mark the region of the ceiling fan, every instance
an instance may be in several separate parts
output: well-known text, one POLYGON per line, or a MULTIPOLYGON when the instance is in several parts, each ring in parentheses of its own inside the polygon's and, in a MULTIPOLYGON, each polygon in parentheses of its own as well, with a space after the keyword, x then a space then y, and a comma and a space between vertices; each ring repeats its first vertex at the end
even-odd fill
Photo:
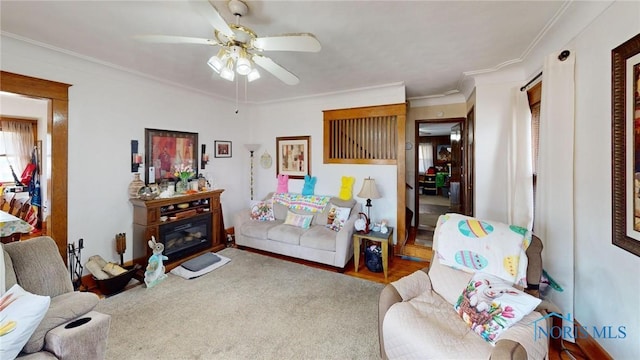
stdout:
POLYGON ((136 36, 138 40, 157 43, 178 43, 211 45, 220 47, 218 53, 210 58, 207 63, 216 73, 226 80, 233 81, 236 73, 247 76, 249 83, 261 77, 256 65, 267 71, 288 85, 295 85, 299 83, 298 77, 266 56, 261 54, 266 51, 283 51, 316 52, 320 51, 321 45, 314 35, 309 33, 285 34, 266 37, 260 37, 250 29, 239 24, 239 18, 247 14, 249 9, 245 2, 238 0, 230 0, 227 5, 236 18, 236 24, 228 24, 213 5, 209 1, 195 0, 189 0, 190 4, 202 15, 207 19, 214 29, 214 39, 164 35, 146 35, 136 36))

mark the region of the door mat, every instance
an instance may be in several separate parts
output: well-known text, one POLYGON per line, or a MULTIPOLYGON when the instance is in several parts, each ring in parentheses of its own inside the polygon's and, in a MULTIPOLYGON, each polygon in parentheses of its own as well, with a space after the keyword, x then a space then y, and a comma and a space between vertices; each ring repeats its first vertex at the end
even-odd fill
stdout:
MULTIPOLYGON (((185 279, 192 279, 206 274, 226 264, 232 260, 230 259, 218 254, 214 254, 220 260, 197 271, 192 271, 182 266, 178 266, 170 271, 170 273, 181 277, 185 279)), ((214 259, 209 255, 214 253, 203 254, 207 258, 214 259)))

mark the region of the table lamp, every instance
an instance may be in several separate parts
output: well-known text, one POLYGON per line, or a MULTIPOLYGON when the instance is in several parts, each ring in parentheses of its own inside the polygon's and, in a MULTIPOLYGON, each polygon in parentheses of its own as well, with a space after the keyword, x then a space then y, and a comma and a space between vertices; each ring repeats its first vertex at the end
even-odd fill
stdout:
POLYGON ((377 199, 381 198, 376 186, 374 179, 369 177, 364 180, 363 185, 361 191, 356 195, 361 198, 366 198, 367 216, 367 231, 370 224, 370 209, 372 205, 371 203, 371 199, 377 199))

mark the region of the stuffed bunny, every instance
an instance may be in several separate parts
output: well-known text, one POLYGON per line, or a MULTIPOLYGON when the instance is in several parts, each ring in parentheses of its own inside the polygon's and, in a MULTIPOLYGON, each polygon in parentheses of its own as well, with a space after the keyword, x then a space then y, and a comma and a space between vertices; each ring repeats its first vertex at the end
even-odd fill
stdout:
POLYGON ((149 247, 153 250, 153 255, 150 256, 146 270, 144 280, 147 288, 151 288, 166 278, 165 269, 163 262, 164 260, 168 260, 168 257, 163 255, 162 254, 164 250, 164 245, 161 243, 157 243, 154 236, 152 236, 152 239, 148 241, 149 247))
POLYGON ((317 179, 316 177, 312 177, 308 175, 304 175, 304 183, 302 191, 302 195, 314 195, 314 190, 317 179))
POLYGON ((346 201, 350 200, 352 197, 352 189, 355 182, 355 177, 347 176, 342 176, 341 182, 341 186, 339 192, 339 198, 346 201))
POLYGON ((287 175, 279 174, 278 177, 278 183, 276 193, 288 193, 288 184, 289 176, 287 175))

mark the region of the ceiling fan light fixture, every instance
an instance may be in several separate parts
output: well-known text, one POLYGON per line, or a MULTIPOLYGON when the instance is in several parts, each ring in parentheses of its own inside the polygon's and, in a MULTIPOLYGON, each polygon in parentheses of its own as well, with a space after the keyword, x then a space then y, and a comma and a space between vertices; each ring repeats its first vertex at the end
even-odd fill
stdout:
POLYGON ((254 68, 248 73, 247 78, 248 82, 251 82, 260 78, 261 75, 257 69, 258 68, 254 68))
POLYGON ((251 62, 246 58, 244 57, 239 57, 236 63, 236 71, 241 75, 249 75, 252 70, 251 62))
POLYGON ((233 61, 232 59, 228 59, 226 66, 222 68, 220 72, 220 76, 224 79, 229 81, 233 81, 235 77, 235 73, 233 70, 233 61))
POLYGON ((227 52, 222 49, 220 49, 220 50, 216 56, 213 56, 209 59, 207 63, 215 72, 219 74, 224 66, 225 66, 225 60, 228 56, 227 52))

